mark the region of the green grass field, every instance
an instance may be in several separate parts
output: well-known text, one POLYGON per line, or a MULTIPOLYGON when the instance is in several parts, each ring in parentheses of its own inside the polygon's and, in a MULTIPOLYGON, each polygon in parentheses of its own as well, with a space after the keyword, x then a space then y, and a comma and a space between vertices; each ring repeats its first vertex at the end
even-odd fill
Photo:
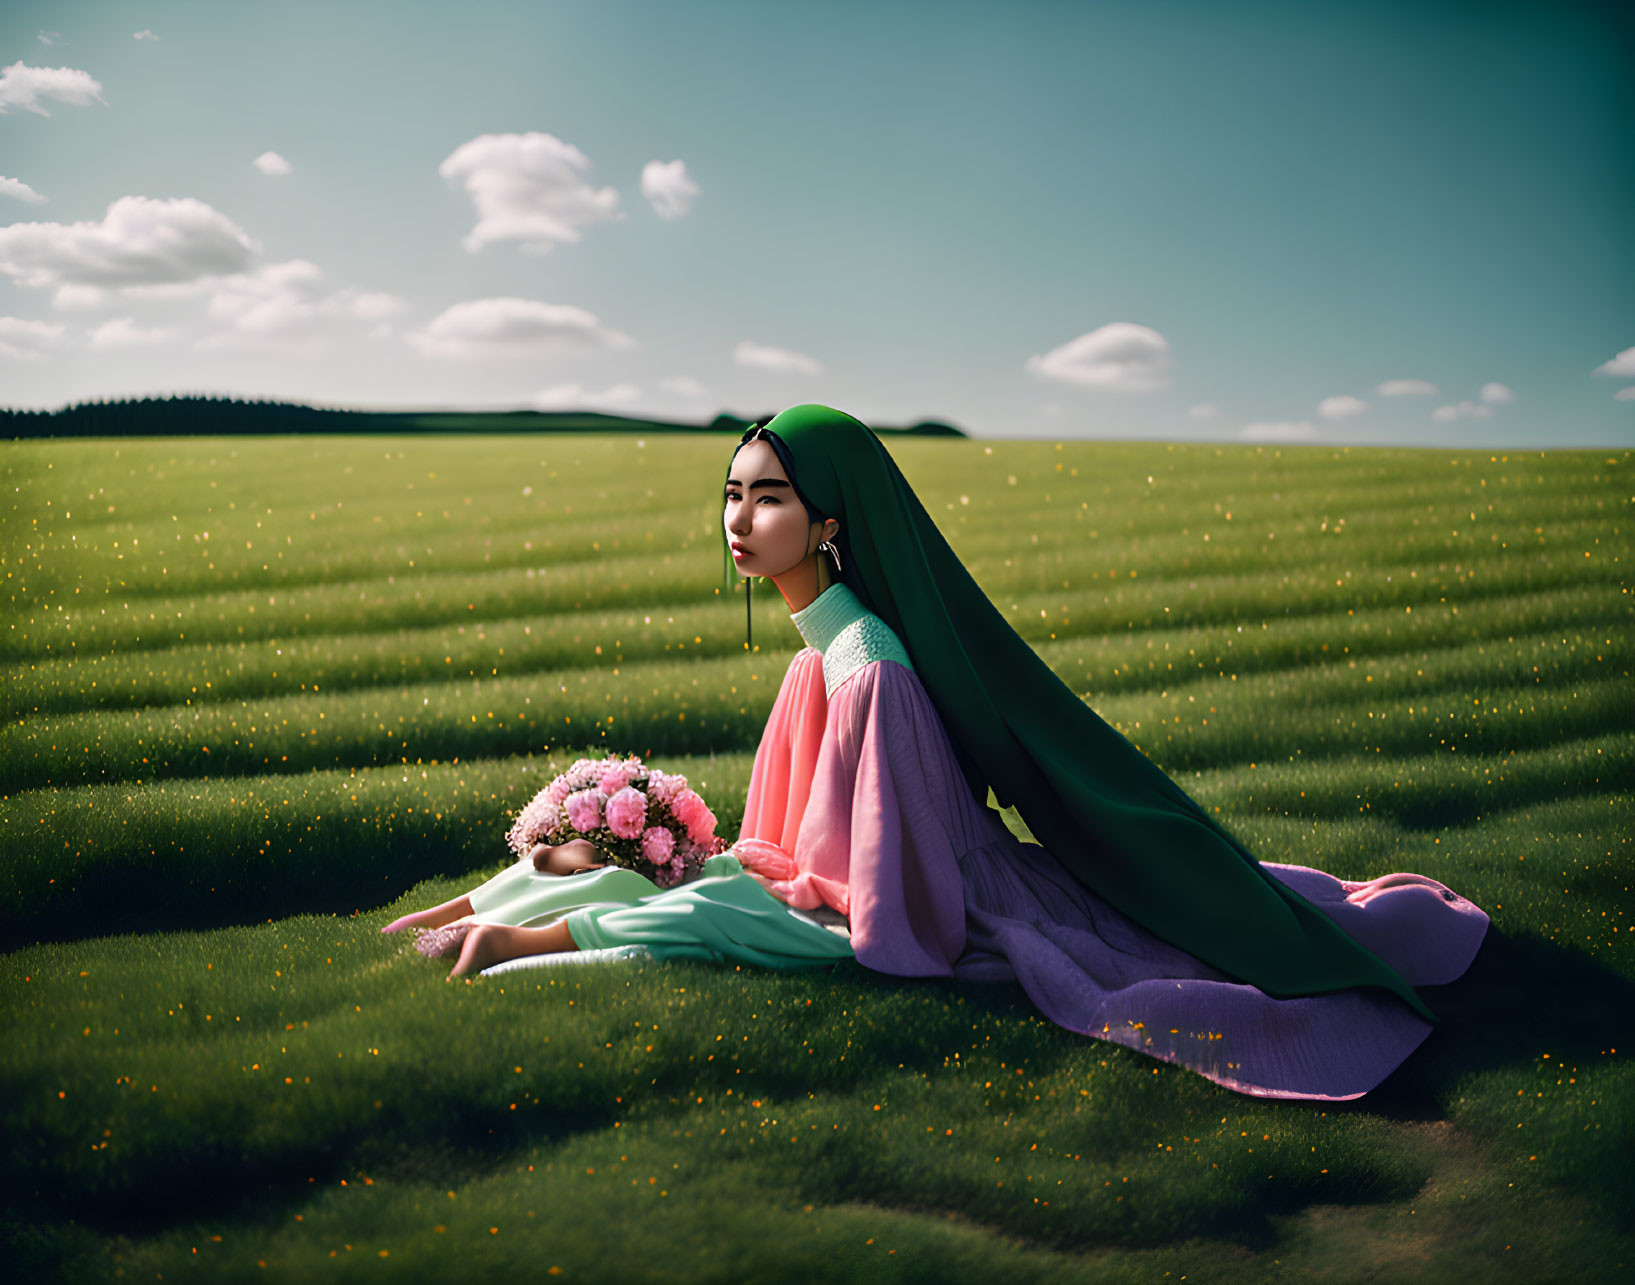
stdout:
POLYGON ((1631 845, 1635 760, 1629 451, 1495 452, 893 439, 893 453, 977 581, 1063 679, 1265 859, 1313 865, 1353 880, 1406 869, 1444 880, 1490 912, 1494 927, 1467 977, 1424 992, 1441 1025, 1381 1089, 1340 1106, 1255 1101, 1133 1052, 1055 1029, 1010 988, 895 982, 852 966, 783 976, 730 967, 573 965, 456 985, 381 924, 470 887, 501 867, 511 814, 571 759, 594 748, 640 752, 694 780, 734 836, 759 732, 799 638, 772 586, 755 598, 755 652, 745 651, 743 594, 720 595, 719 494, 730 438, 553 437, 83 440, 6 444, 0 546, 8 608, 0 642, 0 893, 4 1250, 28 1280, 545 1274, 581 1279, 946 1281, 1613 1280, 1628 1272, 1634 1187, 1621 1175, 1635 1134, 1631 845))

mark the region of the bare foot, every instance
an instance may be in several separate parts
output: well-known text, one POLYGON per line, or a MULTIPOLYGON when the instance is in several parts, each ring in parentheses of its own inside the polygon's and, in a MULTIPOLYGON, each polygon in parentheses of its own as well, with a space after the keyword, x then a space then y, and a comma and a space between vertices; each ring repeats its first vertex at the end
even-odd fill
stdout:
POLYGON ((450 980, 457 976, 471 975, 499 961, 494 925, 479 925, 466 936, 458 960, 448 976, 450 980))
POLYGON ((545 926, 531 928, 492 924, 476 926, 466 937, 450 977, 470 975, 498 962, 533 954, 571 952, 578 950, 564 919, 545 926))
POLYGON ((438 928, 473 914, 474 910, 467 897, 462 896, 432 908, 400 917, 381 929, 382 933, 393 933, 408 928, 438 928))
POLYGON ((395 933, 406 928, 430 928, 442 926, 437 920, 437 908, 402 916, 380 929, 383 934, 395 933))

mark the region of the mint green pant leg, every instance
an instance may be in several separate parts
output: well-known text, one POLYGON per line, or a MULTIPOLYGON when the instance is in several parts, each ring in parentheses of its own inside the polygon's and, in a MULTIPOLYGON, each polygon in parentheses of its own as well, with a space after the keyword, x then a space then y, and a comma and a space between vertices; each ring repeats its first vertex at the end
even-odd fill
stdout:
POLYGON ((553 921, 581 906, 614 904, 631 905, 662 892, 652 881, 632 870, 611 866, 580 875, 556 876, 537 873, 528 862, 517 862, 467 894, 479 922, 504 924, 517 927, 536 926, 553 921))
POLYGON ((625 905, 583 906, 566 915, 568 930, 581 951, 627 945, 644 945, 656 959, 727 960, 774 968, 791 968, 831 963, 854 957, 848 940, 796 912, 771 894, 732 861, 736 873, 723 873, 625 905))

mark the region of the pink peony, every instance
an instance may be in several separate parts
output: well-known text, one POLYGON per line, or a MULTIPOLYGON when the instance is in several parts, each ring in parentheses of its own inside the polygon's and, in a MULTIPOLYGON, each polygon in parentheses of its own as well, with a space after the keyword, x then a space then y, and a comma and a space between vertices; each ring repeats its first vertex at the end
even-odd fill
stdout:
POLYGON ((650 798, 661 805, 668 805, 679 792, 686 787, 687 782, 684 776, 652 770, 649 774, 648 793, 650 798))
POLYGON ((657 826, 646 828, 642 835, 642 855, 653 865, 662 865, 670 862, 674 848, 674 837, 668 829, 657 826))
POLYGON ((676 817, 687 829, 689 837, 695 845, 707 845, 713 840, 716 818, 699 795, 690 789, 682 789, 672 800, 671 807, 676 817))
POLYGON ((536 794, 515 817, 505 840, 521 860, 535 843, 582 834, 614 846, 609 857, 616 864, 644 870, 661 888, 681 883, 703 860, 727 846, 714 832, 718 820, 684 776, 650 769, 637 756, 580 758, 536 794))
POLYGON ((519 857, 525 854, 533 844, 559 824, 559 801, 552 799, 548 790, 540 791, 522 810, 507 835, 507 843, 519 857))
POLYGON ((573 827, 582 833, 587 833, 600 828, 603 822, 603 796, 595 790, 582 790, 567 797, 566 804, 568 818, 573 827))
POLYGON ((646 820, 646 798, 640 791, 628 786, 620 788, 610 797, 606 807, 606 822, 609 829, 615 836, 624 839, 635 839, 642 835, 646 820))

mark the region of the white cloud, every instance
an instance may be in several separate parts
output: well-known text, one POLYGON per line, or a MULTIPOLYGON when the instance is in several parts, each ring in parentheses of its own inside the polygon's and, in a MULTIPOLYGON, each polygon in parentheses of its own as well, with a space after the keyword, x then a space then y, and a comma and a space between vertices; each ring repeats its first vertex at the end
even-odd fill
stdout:
POLYGON ((491 243, 514 241, 530 252, 546 252, 558 243, 580 241, 582 227, 625 216, 619 210, 619 194, 612 186, 594 190, 580 175, 592 164, 578 148, 546 133, 484 134, 461 145, 440 164, 439 173, 446 179, 460 181, 475 203, 479 221, 462 243, 472 253, 491 243))
POLYGON ((1132 391, 1149 391, 1168 387, 1167 370, 1170 364, 1170 346, 1163 336, 1148 327, 1126 322, 1113 322, 1080 336, 1043 355, 1030 356, 1025 363, 1026 369, 1050 378, 1099 387, 1132 391))
POLYGON ((684 398, 701 400, 712 396, 703 384, 690 377, 679 376, 664 378, 659 381, 660 390, 684 398))
POLYGON ((811 357, 801 353, 758 344, 745 340, 737 344, 732 355, 735 363, 743 366, 783 373, 822 374, 824 369, 821 363, 811 357))
POLYGON ((575 382, 553 386, 538 392, 530 399, 534 409, 544 411, 554 411, 572 409, 578 406, 584 393, 583 387, 575 382))
POLYGON ((134 317, 126 316, 106 321, 90 333, 89 346, 94 350, 103 350, 158 345, 173 342, 178 336, 176 331, 164 328, 143 329, 135 325, 134 317))
POLYGON ((1243 427, 1237 435, 1242 439, 1254 441, 1295 441, 1315 439, 1318 433, 1310 421, 1291 422, 1256 422, 1243 427))
POLYGON ((1414 379, 1400 379, 1382 382, 1377 389, 1379 395, 1388 397, 1395 396, 1434 395, 1437 391, 1436 386, 1426 381, 1414 379))
POLYGON ((1618 390, 1613 394, 1615 400, 1635 400, 1635 386, 1629 386, 1618 390))
POLYGON ((407 307, 406 301, 397 296, 383 292, 360 292, 353 290, 342 290, 330 302, 331 307, 359 320, 379 321, 399 313, 407 307))
POLYGON ((0 114, 7 114, 14 106, 45 116, 50 114, 41 104, 41 99, 50 99, 76 106, 86 106, 95 101, 101 102, 101 84, 83 69, 30 67, 19 61, 0 70, 0 114))
POLYGON ((687 174, 684 161, 680 159, 667 163, 654 160, 646 163, 641 174, 641 190, 661 218, 674 219, 687 213, 694 198, 702 191, 687 174))
POLYGON ((147 300, 185 300, 209 295, 222 279, 222 274, 206 274, 185 281, 125 286, 119 289, 119 294, 125 298, 147 300))
POLYGON ((16 223, 0 228, 0 271, 24 286, 49 286, 64 282, 108 286, 177 284, 241 269, 259 247, 242 228, 204 202, 189 198, 164 200, 129 195, 112 202, 100 222, 56 223, 16 223))
MULTIPOLYGON (((201 348, 241 347, 298 340, 314 335, 327 320, 379 323, 406 307, 405 301, 392 294, 347 288, 329 292, 322 269, 308 260, 297 259, 264 266, 253 271, 222 276, 203 283, 209 292, 208 312, 217 328, 198 342, 201 348)), ((377 324, 369 334, 376 339, 390 333, 390 328, 377 324)))
POLYGON ((1359 414, 1367 408, 1367 402, 1350 395, 1337 395, 1323 399, 1318 405, 1318 414, 1327 419, 1341 419, 1359 414))
POLYGON ((461 358, 510 357, 563 354, 598 349, 625 349, 637 346, 631 337, 603 324, 594 314, 576 307, 511 297, 499 297, 454 304, 406 340, 427 355, 461 358))
POLYGON ((14 178, 0 176, 0 196, 5 196, 28 203, 37 204, 47 202, 47 198, 22 181, 14 178))
POLYGON ((587 403, 609 408, 628 406, 640 398, 640 390, 638 386, 626 383, 611 386, 599 393, 587 393, 587 403))
POLYGON ((216 346, 230 337, 289 337, 308 330, 317 316, 322 294, 323 271, 309 261, 297 259, 222 278, 214 284, 208 307, 209 315, 223 328, 202 342, 207 346, 216 346))
POLYGON ((42 29, 37 34, 37 38, 40 43, 47 45, 51 45, 61 38, 61 33, 56 31, 47 31, 42 29))
POLYGON ((144 29, 133 34, 133 40, 143 40, 158 41, 160 38, 148 29, 144 29))
POLYGON ((60 311, 91 311, 103 307, 106 302, 105 292, 98 287, 72 284, 65 284, 58 287, 53 296, 53 306, 60 311))
POLYGON ((594 391, 575 383, 566 383, 542 390, 531 399, 535 409, 546 411, 566 410, 579 408, 612 410, 627 408, 640 398, 640 389, 635 385, 627 383, 615 384, 599 392, 594 391))
POLYGON ((267 151, 255 158, 252 163, 262 174, 273 176, 287 175, 292 171, 292 167, 288 161, 278 153, 271 151, 267 151))
POLYGON ((1219 414, 1219 409, 1215 404, 1207 403, 1202 403, 1192 406, 1187 412, 1189 417, 1195 420, 1207 420, 1215 418, 1219 414))
POLYGON ((1635 377, 1635 346, 1621 351, 1616 356, 1595 369, 1592 374, 1624 378, 1635 377))
POLYGON ((48 350, 63 333, 65 328, 61 323, 47 323, 5 316, 0 318, 0 356, 18 360, 32 361, 43 360, 48 350))
POLYGON ((1490 406, 1466 400, 1462 400, 1456 404, 1445 405, 1437 408, 1432 412, 1432 419, 1439 422, 1451 422, 1466 418, 1481 419, 1491 418, 1493 412, 1490 406))
POLYGON ((1483 385, 1479 393, 1480 398, 1485 402, 1493 404, 1507 404, 1515 401, 1515 394, 1511 389, 1501 383, 1490 382, 1483 385))

